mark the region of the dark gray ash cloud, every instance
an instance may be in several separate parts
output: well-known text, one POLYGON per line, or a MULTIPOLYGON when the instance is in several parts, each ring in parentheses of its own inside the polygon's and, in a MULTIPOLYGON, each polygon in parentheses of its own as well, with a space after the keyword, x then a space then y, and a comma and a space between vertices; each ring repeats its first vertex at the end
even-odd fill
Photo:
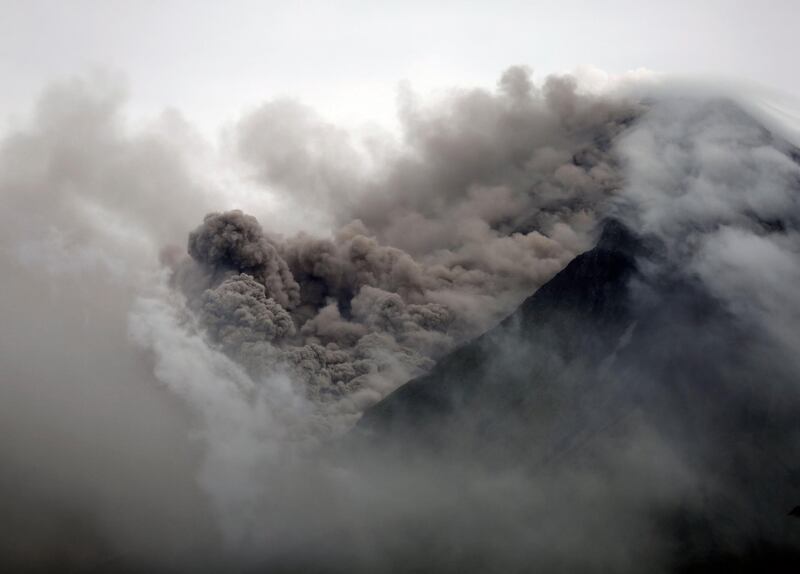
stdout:
MULTIPOLYGON (((0 452, 5 464, 0 489, 8 508, 0 522, 0 551, 12 564, 37 570, 118 564, 136 571, 192 571, 302 564, 324 570, 391 570, 398 564, 452 555, 479 570, 524 570, 520 565, 571 571, 669 571, 668 546, 651 520, 654 506, 698 502, 691 492, 716 485, 649 421, 630 418, 577 463, 531 474, 497 451, 500 468, 487 468, 466 455, 444 460, 366 451, 355 465, 338 440, 369 407, 499 321, 595 241, 598 224, 610 214, 662 247, 660 259, 643 263, 644 277, 653 283, 670 276, 697 282, 757 341, 740 359, 749 374, 769 361, 771 377, 753 397, 776 401, 798 371, 798 153, 730 102, 666 92, 587 94, 567 75, 536 83, 524 67, 505 71, 495 89, 455 90, 432 104, 405 90, 400 97, 401 140, 347 133, 295 101, 270 101, 241 118, 233 132, 234 150, 251 186, 280 197, 276 213, 232 193, 209 175, 221 161, 174 111, 135 131, 124 120, 124 92, 112 81, 76 80, 59 83, 44 93, 30 120, 0 143, 0 231, 3 297, 0 301, 0 452), (288 235, 278 224, 282 217, 331 223, 288 235)), ((580 368, 555 355, 546 357, 576 381, 580 368)), ((699 348, 714 349, 715 332, 695 334, 699 348)), ((516 438, 543 454, 535 433, 516 438)), ((473 438, 454 435, 454 454, 473 438)), ((651 293, 645 280, 635 289, 644 302, 651 293)), ((525 351, 509 341, 507 358, 525 351)), ((793 453, 790 439, 774 441, 793 453)))
POLYGON ((189 234, 188 251, 193 259, 214 269, 231 269, 252 274, 268 289, 270 297, 285 307, 291 307, 299 303, 299 286, 292 276, 285 262, 264 235, 260 226, 255 218, 244 214, 239 211, 233 211, 220 214, 210 214, 205 217, 203 224, 189 234))
MULTIPOLYGON (((229 273, 246 273, 264 285, 267 296, 293 316, 295 336, 277 339, 266 336, 260 345, 249 340, 249 324, 239 354, 252 373, 285 368, 299 370, 314 397, 333 399, 355 395, 361 405, 375 401, 412 376, 425 372, 436 358, 495 323, 533 289, 544 283, 573 256, 590 245, 594 222, 602 216, 607 201, 621 186, 621 176, 610 143, 644 109, 638 104, 580 93, 571 77, 552 77, 540 88, 533 85, 528 70, 519 66, 504 73, 495 92, 480 90, 455 92, 436 105, 426 106, 407 93, 401 109, 404 144, 389 151, 378 168, 367 167, 369 160, 351 137, 315 116, 313 111, 287 101, 269 102, 239 122, 238 150, 261 184, 286 193, 289 205, 301 210, 329 209, 339 226, 331 235, 315 237, 305 232, 284 238, 261 228, 254 218, 239 212, 212 213, 189 237, 189 253, 201 270, 179 269, 179 280, 190 299, 197 298, 198 284, 211 288, 229 273)), ((271 330, 271 318, 262 330, 271 330)))

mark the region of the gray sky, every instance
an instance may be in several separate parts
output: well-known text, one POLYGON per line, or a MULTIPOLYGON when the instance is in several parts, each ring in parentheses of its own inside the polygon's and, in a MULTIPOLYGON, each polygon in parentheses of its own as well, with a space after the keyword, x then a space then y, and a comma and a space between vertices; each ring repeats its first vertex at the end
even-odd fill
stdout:
POLYGON ((25 111, 31 98, 50 80, 100 67, 124 74, 129 86, 132 113, 149 115, 173 105, 208 132, 267 98, 282 95, 296 96, 320 110, 327 118, 348 124, 373 119, 388 123, 393 116, 398 83, 407 80, 420 91, 455 85, 493 85, 502 70, 512 64, 528 64, 538 76, 588 65, 616 74, 640 67, 667 73, 708 74, 746 78, 789 92, 800 93, 796 37, 800 0, 607 1, 597 0, 446 2, 365 2, 352 0, 333 2, 177 1, 61 0, 0 0, 0 102, 3 121, 25 111))

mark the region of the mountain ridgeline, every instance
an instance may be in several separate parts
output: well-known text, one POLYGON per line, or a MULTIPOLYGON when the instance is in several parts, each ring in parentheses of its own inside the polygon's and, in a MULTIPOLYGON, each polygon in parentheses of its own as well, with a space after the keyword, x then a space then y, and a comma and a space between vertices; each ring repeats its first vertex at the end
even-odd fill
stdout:
MULTIPOLYGON (((553 481, 568 484, 576 475, 603 484, 591 495, 561 489, 552 504, 574 514, 577 521, 603 517, 606 528, 630 529, 629 513, 647 515, 644 526, 672 571, 748 571, 765 567, 793 572, 800 546, 800 521, 787 514, 800 500, 799 405, 793 369, 763 337, 741 321, 692 274, 670 266, 659 239, 635 235, 623 222, 608 219, 594 248, 578 256, 498 326, 443 358, 431 372, 406 384, 366 412, 353 434, 359 445, 403 457, 410 470, 432 458, 442 465, 467 459, 492 473, 521 472, 533 491, 551 492, 553 481), (576 509, 573 494, 582 501, 576 509)), ((632 570, 647 571, 641 563, 632 570)))

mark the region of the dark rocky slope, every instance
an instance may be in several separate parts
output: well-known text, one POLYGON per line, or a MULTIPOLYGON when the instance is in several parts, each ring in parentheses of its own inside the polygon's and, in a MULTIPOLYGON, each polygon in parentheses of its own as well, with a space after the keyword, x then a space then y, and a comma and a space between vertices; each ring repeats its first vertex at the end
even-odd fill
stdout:
POLYGON ((695 280, 662 262, 658 243, 643 241, 615 220, 607 223, 595 248, 579 256, 494 329, 445 357, 429 374, 406 384, 367 412, 354 432, 359 441, 413 459, 427 452, 444 461, 468 457, 492 468, 521 467, 533 475, 557 468, 585 468, 587 460, 598 459, 627 473, 624 464, 606 454, 645 429, 689 470, 692 485, 682 497, 665 502, 653 493, 652 515, 667 545, 673 549, 671 562, 677 571, 750 571, 768 566, 772 571, 795 571, 800 543, 800 521, 787 515, 800 499, 800 410, 793 373, 757 333, 750 332, 695 280))

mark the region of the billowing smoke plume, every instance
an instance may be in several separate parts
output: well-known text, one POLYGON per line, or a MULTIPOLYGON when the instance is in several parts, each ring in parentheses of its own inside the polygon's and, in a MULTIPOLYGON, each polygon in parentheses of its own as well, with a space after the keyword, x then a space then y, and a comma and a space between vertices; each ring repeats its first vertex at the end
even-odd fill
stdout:
POLYGON ((453 94, 442 103, 425 108, 407 94, 402 111, 405 146, 389 153, 378 170, 365 167, 366 157, 341 133, 298 105, 283 101, 267 104, 240 122, 239 150, 262 183, 283 189, 297 209, 311 210, 322 200, 342 225, 327 238, 302 233, 285 238, 262 229, 254 217, 235 211, 211 214, 189 236, 188 251, 193 261, 177 269, 177 282, 215 342, 257 377, 284 370, 305 385, 301 392, 319 402, 336 402, 354 415, 407 380, 428 370, 436 358, 489 327, 590 244, 590 232, 622 180, 609 143, 642 111, 640 105, 580 94, 570 77, 552 77, 538 90, 524 68, 512 68, 502 76, 497 94, 479 90, 453 94))
MULTIPOLYGON (((670 545, 653 522, 653 509, 697 502, 694 490, 717 493, 730 485, 684 454, 696 452, 632 415, 613 428, 614 437, 571 466, 531 468, 548 450, 533 421, 509 441, 525 445, 532 460, 521 463, 513 450, 493 452, 489 463, 468 456, 476 435, 454 432, 451 457, 360 451, 353 461, 342 438, 366 409, 500 321, 597 239, 597 228, 609 214, 658 247, 632 289, 644 309, 675 277, 690 282, 723 306, 751 342, 736 365, 751 375, 769 363, 770 380, 752 392, 754 404, 780 404, 798 371, 798 181, 798 153, 730 102, 664 93, 598 95, 582 90, 570 76, 550 77, 538 86, 524 67, 503 73, 496 89, 457 90, 433 103, 404 90, 400 99, 401 138, 345 132, 294 101, 270 101, 237 122, 230 142, 235 161, 205 145, 176 111, 136 131, 123 115, 124 93, 113 80, 76 80, 55 85, 42 96, 29 123, 5 137, 0 148, 2 298, 0 302, 0 453, 4 462, 0 554, 19 569, 227 570, 241 568, 396 571, 399 564, 438 564, 444 572, 467 565, 481 571, 667 571, 670 545), (237 172, 233 186, 216 171, 237 172)), ((524 346, 509 340, 504 352, 467 366, 476 371, 495 360, 512 372, 524 346)), ((555 353, 541 358, 575 386, 583 366, 555 353)), ((602 365, 610 373, 640 327, 632 323, 602 365)), ((604 407, 616 397, 594 397, 588 389, 585 404, 604 407)), ((698 348, 715 349, 711 332, 697 335, 698 348)), ((519 400, 542 401, 543 416, 552 398, 532 392, 519 400)), ((487 402, 484 422, 506 417, 487 402)), ((791 454, 792 440, 772 437, 791 454)))
POLYGON ((245 215, 240 212, 232 212, 224 214, 213 214, 206 217, 203 225, 189 235, 189 253, 195 260, 212 268, 231 269, 250 273, 269 289, 270 297, 285 307, 292 307, 299 302, 299 287, 293 278, 285 262, 278 254, 274 246, 266 240, 258 223, 254 217, 245 215))

